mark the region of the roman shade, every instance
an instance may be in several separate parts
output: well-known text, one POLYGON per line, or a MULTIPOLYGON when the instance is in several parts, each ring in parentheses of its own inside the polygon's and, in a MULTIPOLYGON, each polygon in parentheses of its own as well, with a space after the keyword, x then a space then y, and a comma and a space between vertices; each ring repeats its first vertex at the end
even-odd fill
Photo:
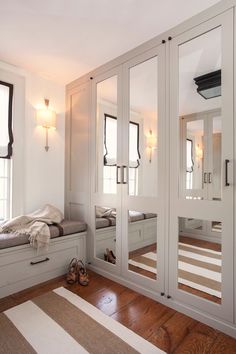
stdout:
POLYGON ((140 165, 140 161, 139 161, 141 157, 139 151, 139 124, 132 122, 130 122, 129 125, 129 167, 132 168, 136 168, 140 165))
POLYGON ((117 162, 117 118, 110 115, 105 114, 104 117, 104 165, 107 166, 115 166, 117 162))
MULTIPOLYGON (((105 114, 104 117, 104 166, 116 166, 117 162, 117 118, 111 115, 105 114)), ((139 151, 139 123, 130 122, 129 125, 129 167, 136 168, 140 165, 139 161, 141 157, 139 151)))
POLYGON ((13 85, 2 81, 0 81, 0 158, 10 159, 12 155, 13 134, 12 129, 12 112, 13 90, 13 85))
POLYGON ((187 139, 186 142, 187 147, 186 152, 186 172, 191 173, 193 172, 194 161, 193 160, 193 141, 191 139, 187 139))

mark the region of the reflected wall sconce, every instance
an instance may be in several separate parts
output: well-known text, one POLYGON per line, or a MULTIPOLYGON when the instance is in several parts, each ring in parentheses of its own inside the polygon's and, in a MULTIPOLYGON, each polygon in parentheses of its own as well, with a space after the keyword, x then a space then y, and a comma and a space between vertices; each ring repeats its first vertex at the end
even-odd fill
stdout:
POLYGON ((196 159, 198 163, 198 169, 200 166, 200 162, 203 158, 203 151, 202 146, 201 148, 199 144, 197 144, 195 148, 195 153, 196 159))
POLYGON ((48 133, 49 129, 56 129, 56 112, 50 109, 49 108, 49 99, 46 99, 44 100, 45 104, 45 108, 39 109, 37 111, 37 125, 42 127, 45 128, 46 138, 46 143, 45 147, 46 153, 49 149, 48 140, 48 133))
POLYGON ((152 158, 152 153, 153 151, 156 147, 157 143, 157 139, 153 134, 152 130, 150 128, 149 133, 146 137, 146 141, 148 152, 149 150, 149 161, 151 164, 152 158))

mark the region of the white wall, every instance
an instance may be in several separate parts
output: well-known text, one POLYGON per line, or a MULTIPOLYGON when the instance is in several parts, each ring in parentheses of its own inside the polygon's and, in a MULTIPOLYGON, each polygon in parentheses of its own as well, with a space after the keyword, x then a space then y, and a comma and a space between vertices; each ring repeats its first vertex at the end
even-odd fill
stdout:
MULTIPOLYGON (((24 70, 8 64, 0 62, 0 73, 8 72, 19 75, 25 79, 25 98, 24 102, 25 106, 21 114, 15 111, 14 118, 14 134, 15 142, 13 146, 15 156, 22 146, 21 160, 15 167, 14 174, 19 176, 19 182, 15 189, 14 193, 24 200, 18 203, 16 199, 17 208, 13 208, 13 214, 25 213, 30 212, 46 203, 51 203, 64 211, 64 151, 65 101, 65 87, 56 83, 42 78, 24 70), (36 107, 44 103, 44 98, 50 98, 50 105, 57 113, 57 129, 54 131, 49 131, 49 144, 50 148, 47 153, 44 148, 45 144, 45 134, 44 129, 36 126, 36 107), (23 176, 22 180, 20 176, 23 176)), ((13 154, 13 167, 15 162, 13 154)), ((13 196, 13 205, 14 203, 14 194, 13 196)))

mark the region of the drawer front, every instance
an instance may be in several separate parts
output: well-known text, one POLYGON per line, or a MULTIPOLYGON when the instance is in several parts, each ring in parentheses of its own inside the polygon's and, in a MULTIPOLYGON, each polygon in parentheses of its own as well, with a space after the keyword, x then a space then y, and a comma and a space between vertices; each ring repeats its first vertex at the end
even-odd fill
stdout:
POLYGON ((0 288, 20 281, 26 279, 45 273, 58 269, 64 270, 66 273, 69 262, 74 257, 76 257, 85 260, 85 239, 80 239, 82 240, 77 240, 76 245, 72 242, 65 242, 62 250, 58 245, 52 246, 49 252, 43 255, 33 256, 34 252, 32 250, 32 256, 30 259, 28 250, 26 251, 26 255, 25 259, 16 260, 10 264, 2 265, 0 267, 0 288))

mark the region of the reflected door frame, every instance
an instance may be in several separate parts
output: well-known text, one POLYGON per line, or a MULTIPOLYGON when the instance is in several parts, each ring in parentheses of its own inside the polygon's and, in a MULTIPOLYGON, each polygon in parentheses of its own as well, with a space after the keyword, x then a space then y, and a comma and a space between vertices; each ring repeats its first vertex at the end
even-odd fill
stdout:
POLYGON ((169 239, 170 250, 169 265, 169 285, 170 295, 174 301, 180 301, 195 307, 201 310, 229 321, 233 321, 233 220, 233 145, 233 43, 233 10, 231 9, 224 13, 215 17, 172 39, 169 44, 170 48, 170 118, 171 122, 170 139, 170 216, 169 239), (222 29, 222 71, 223 75, 222 102, 221 110, 222 114, 222 165, 226 159, 230 159, 229 174, 230 186, 224 186, 225 173, 222 173, 222 201, 198 200, 187 200, 181 197, 179 186, 179 174, 180 158, 179 138, 180 134, 179 113, 179 97, 178 93, 179 87, 179 46, 219 27, 220 25, 222 29), (221 305, 209 301, 193 294, 188 293, 178 288, 178 241, 179 237, 178 220, 179 217, 188 218, 193 218, 201 220, 222 222, 222 256, 223 260, 222 265, 222 301, 221 305))
MULTIPOLYGON (((180 156, 180 193, 183 198, 188 197, 196 198, 200 198, 204 200, 213 200, 214 196, 213 185, 213 180, 214 176, 213 169, 213 118, 221 116, 221 109, 214 109, 208 111, 195 113, 181 117, 180 142, 180 150, 183 152, 180 156), (187 131, 187 126, 188 122, 199 121, 203 120, 203 145, 202 149, 203 153, 202 166, 202 189, 186 189, 186 147, 185 143, 188 138, 187 131)), ((193 169, 197 168, 193 165, 193 169)))
MULTIPOLYGON (((116 184, 116 194, 107 194, 103 192, 103 185, 99 179, 99 168, 103 168, 104 165, 98 167, 98 163, 102 161, 101 154, 103 155, 103 142, 100 147, 101 151, 97 151, 97 132, 98 130, 100 135, 103 130, 103 126, 98 126, 97 115, 97 85, 106 80, 115 76, 117 77, 117 166, 121 166, 121 161, 122 153, 118 142, 121 140, 122 132, 121 133, 122 123, 122 92, 121 88, 122 74, 122 65, 110 70, 93 78, 92 83, 92 113, 91 134, 90 161, 91 181, 90 210, 90 223, 91 227, 90 232, 90 248, 93 252, 89 256, 91 264, 111 273, 120 274, 121 270, 121 192, 122 184, 116 184), (95 240, 96 236, 96 224, 95 207, 98 206, 116 208, 116 240, 115 238, 116 246, 116 265, 104 261, 96 256, 96 244, 95 240)), ((104 122, 102 119, 102 125, 104 122)), ((99 138, 101 142, 101 137, 99 137, 99 138)))
POLYGON ((123 65, 123 73, 124 83, 123 87, 124 97, 123 105, 124 109, 123 120, 123 162, 125 166, 129 166, 129 131, 128 126, 130 118, 130 109, 129 70, 134 67, 147 61, 157 56, 157 78, 158 76, 157 89, 158 94, 157 101, 157 122, 156 131, 158 132, 157 137, 158 169, 157 173, 158 189, 158 195, 154 196, 133 196, 129 195, 129 178, 127 175, 127 184, 123 185, 122 192, 123 209, 122 214, 122 275, 127 279, 146 288, 160 292, 164 292, 165 281, 164 264, 166 221, 165 216, 166 196, 165 192, 167 187, 166 180, 166 167, 165 144, 166 127, 165 112, 166 68, 166 45, 162 44, 130 60, 123 65), (128 214, 129 210, 136 211, 143 213, 155 213, 158 215, 157 220, 157 274, 157 280, 151 279, 129 270, 128 267, 128 231, 129 219, 128 214))

